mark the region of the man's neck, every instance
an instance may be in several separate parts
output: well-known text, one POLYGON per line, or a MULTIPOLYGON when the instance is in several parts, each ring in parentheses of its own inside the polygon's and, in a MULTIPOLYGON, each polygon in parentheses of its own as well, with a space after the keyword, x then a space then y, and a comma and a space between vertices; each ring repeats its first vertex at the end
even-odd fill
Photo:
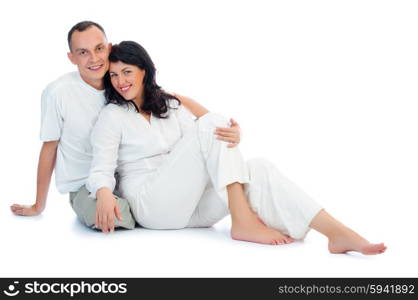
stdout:
POLYGON ((104 88, 104 84, 102 79, 96 80, 89 80, 83 77, 83 76, 80 72, 80 75, 83 81, 89 85, 97 90, 103 90, 104 88))

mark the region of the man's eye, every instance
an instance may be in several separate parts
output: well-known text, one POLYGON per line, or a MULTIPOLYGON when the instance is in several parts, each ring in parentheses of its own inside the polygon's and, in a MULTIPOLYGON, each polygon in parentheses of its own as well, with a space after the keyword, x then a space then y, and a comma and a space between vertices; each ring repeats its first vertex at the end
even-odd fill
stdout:
POLYGON ((102 46, 97 48, 98 51, 101 51, 105 48, 102 46))
POLYGON ((86 51, 80 51, 80 53, 79 51, 80 55, 85 55, 86 53, 86 51))

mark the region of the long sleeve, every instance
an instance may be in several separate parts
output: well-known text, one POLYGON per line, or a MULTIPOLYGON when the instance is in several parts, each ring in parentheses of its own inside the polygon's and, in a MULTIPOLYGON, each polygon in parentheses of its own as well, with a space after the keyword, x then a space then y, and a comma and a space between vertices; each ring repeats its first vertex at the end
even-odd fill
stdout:
POLYGON ((114 175, 117 165, 119 144, 120 146, 122 131, 120 123, 116 115, 118 112, 109 107, 105 107, 100 114, 91 134, 91 143, 93 151, 93 158, 89 176, 86 187, 91 193, 90 197, 96 197, 97 190, 103 187, 106 187, 113 191, 115 187, 116 181, 114 175))

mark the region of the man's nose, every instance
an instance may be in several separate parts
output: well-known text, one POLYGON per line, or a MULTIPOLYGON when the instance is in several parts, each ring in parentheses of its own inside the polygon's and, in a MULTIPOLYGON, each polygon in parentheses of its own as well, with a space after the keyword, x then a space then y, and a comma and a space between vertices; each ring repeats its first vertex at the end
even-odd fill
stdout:
POLYGON ((95 52, 91 52, 90 59, 92 63, 93 61, 93 63, 98 61, 98 56, 95 52))

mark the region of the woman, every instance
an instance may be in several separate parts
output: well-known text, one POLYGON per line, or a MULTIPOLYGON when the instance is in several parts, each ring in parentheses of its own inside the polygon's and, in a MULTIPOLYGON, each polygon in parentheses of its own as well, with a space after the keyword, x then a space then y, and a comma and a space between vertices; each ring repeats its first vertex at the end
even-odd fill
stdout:
POLYGON ((366 254, 382 254, 386 249, 384 243, 372 244, 328 214, 324 209, 278 171, 276 167, 264 159, 255 159, 244 162, 237 146, 231 149, 215 138, 214 131, 216 127, 225 127, 227 122, 222 116, 207 112, 194 122, 190 111, 173 95, 167 94, 156 84, 154 64, 144 48, 135 42, 127 41, 113 46, 109 57, 110 69, 105 78, 106 99, 108 104, 102 111, 92 133, 92 142, 94 157, 90 176, 87 185, 93 196, 97 196, 96 226, 106 232, 113 230, 113 216, 120 218, 112 192, 115 185, 114 173, 115 169, 120 175, 119 191, 129 202, 134 216, 138 223, 147 228, 158 229, 177 229, 187 227, 206 227, 214 224, 230 212, 232 220, 231 237, 235 239, 267 244, 281 244, 290 243, 297 239, 303 239, 311 227, 329 238, 329 252, 338 253, 356 251, 366 254))

